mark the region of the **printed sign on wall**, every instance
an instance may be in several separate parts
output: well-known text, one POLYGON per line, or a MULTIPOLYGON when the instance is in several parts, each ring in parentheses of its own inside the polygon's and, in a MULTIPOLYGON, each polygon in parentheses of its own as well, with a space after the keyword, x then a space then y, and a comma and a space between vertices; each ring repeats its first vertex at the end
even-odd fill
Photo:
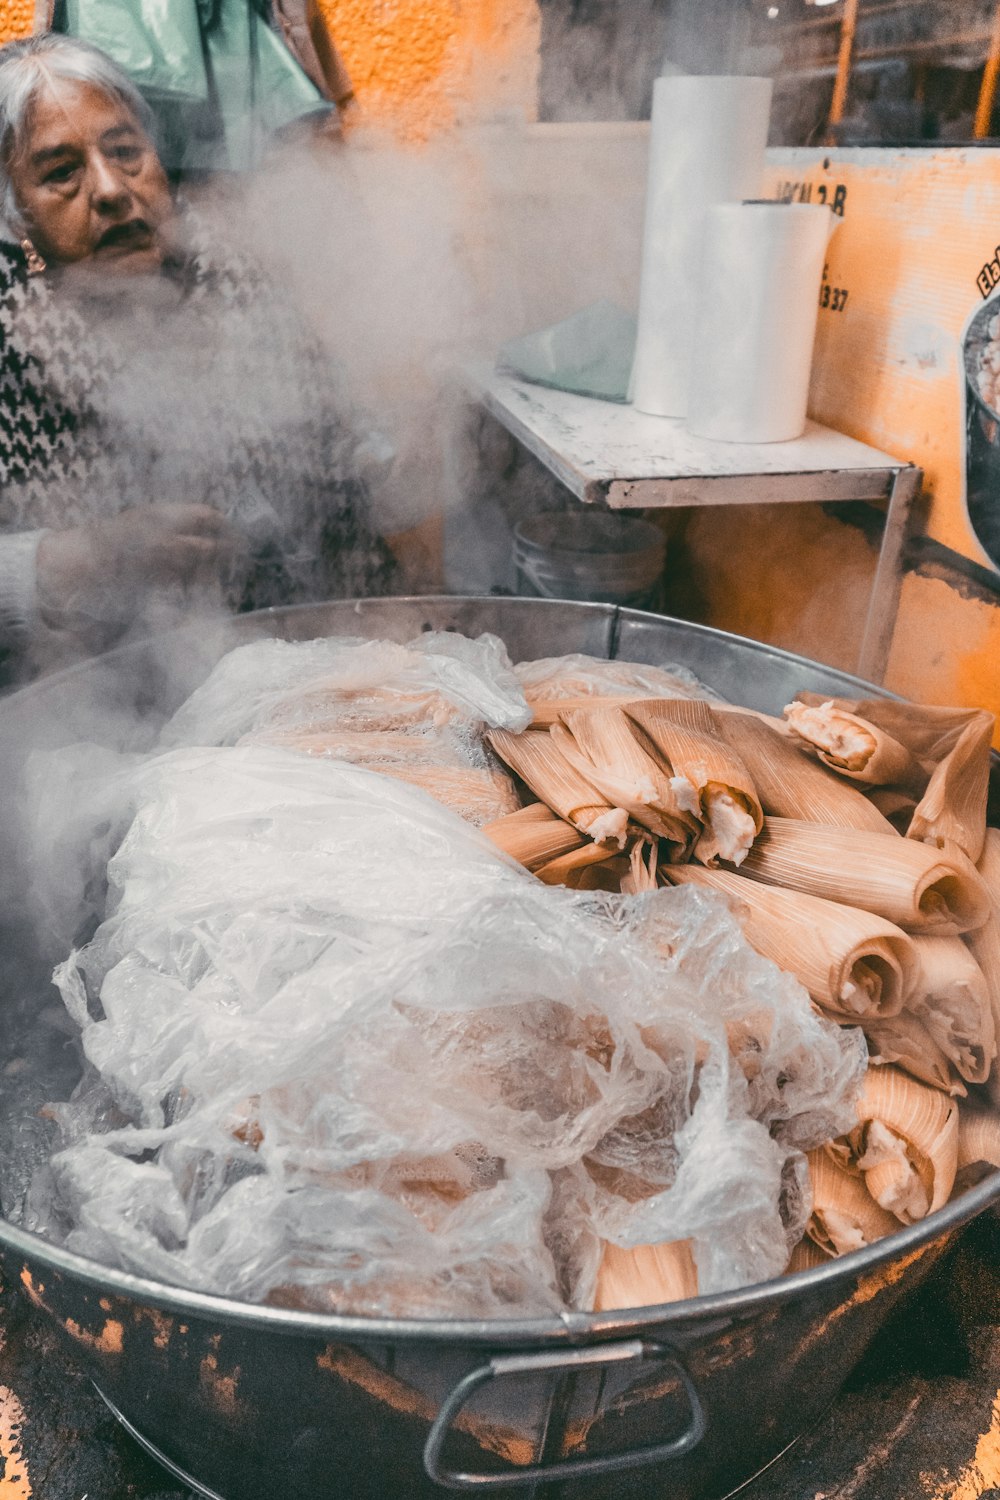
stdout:
POLYGON ((773 195, 831 204, 843 221, 831 242, 822 293, 810 411, 816 418, 922 467, 930 502, 926 532, 957 558, 1000 574, 1000 149, 901 150, 856 148, 839 151, 770 151, 768 189, 773 195))

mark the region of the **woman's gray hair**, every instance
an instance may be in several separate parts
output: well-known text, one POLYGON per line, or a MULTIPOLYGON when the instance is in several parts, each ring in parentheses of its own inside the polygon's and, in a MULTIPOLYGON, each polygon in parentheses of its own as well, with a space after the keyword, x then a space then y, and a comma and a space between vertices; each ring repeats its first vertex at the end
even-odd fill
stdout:
POLYGON ((124 104, 148 133, 153 134, 153 117, 148 105, 130 78, 103 52, 85 41, 50 32, 0 46, 0 228, 19 240, 27 233, 15 195, 8 167, 22 148, 36 99, 58 79, 90 85, 124 104))

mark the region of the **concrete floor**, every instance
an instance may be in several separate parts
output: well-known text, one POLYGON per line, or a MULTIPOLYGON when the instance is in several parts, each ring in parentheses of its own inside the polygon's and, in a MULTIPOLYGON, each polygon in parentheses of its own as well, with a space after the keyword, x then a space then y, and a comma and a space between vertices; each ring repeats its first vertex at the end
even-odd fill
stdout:
MULTIPOLYGON (((884 1330, 826 1417, 771 1469, 740 1493, 749 1500, 1000 1500, 1000 1217, 990 1212, 970 1226, 960 1244, 884 1330)), ((80 1367, 71 1363, 44 1319, 13 1286, 0 1289, 0 1500, 189 1500, 189 1495, 143 1454, 109 1415, 80 1367)), ((306 1496, 276 1496, 274 1500, 312 1500, 306 1496)))

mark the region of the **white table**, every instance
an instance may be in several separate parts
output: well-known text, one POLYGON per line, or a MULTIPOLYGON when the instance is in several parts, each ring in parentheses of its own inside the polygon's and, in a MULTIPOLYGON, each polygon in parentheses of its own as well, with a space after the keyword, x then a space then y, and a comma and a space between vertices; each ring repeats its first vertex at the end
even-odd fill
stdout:
POLYGON ((475 393, 486 409, 584 503, 629 510, 734 505, 852 501, 887 501, 885 522, 857 665, 858 674, 874 683, 883 681, 902 585, 903 551, 922 477, 922 470, 834 430, 809 422, 805 436, 792 442, 755 445, 718 443, 693 436, 680 420, 646 415, 630 406, 586 398, 532 384, 501 372, 482 370, 470 375, 475 393))

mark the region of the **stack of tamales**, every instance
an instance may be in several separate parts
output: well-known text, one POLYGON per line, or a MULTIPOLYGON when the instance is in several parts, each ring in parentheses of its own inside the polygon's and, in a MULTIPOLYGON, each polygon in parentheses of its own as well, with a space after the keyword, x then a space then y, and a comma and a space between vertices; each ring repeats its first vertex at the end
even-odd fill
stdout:
MULTIPOLYGON (((603 684, 598 664, 589 662, 585 684, 575 659, 561 678, 557 661, 517 669, 535 716, 525 732, 493 731, 489 743, 518 779, 525 806, 485 827, 489 837, 543 881, 582 889, 639 892, 665 885, 693 884, 718 891, 733 903, 753 947, 799 979, 824 1015, 865 1031, 871 1059, 854 1130, 808 1156, 813 1205, 806 1239, 793 1249, 788 1270, 798 1270, 866 1245, 937 1209, 987 1165, 1000 1166, 1000 1091, 994 1067, 1000 1018, 1000 833, 985 824, 993 716, 982 711, 800 694, 780 719, 687 695, 673 683, 658 697, 651 669, 608 663, 603 684)), ((599 1309, 654 1304, 696 1294, 697 1273, 688 1241, 606 1249, 594 1304, 599 1309)))

